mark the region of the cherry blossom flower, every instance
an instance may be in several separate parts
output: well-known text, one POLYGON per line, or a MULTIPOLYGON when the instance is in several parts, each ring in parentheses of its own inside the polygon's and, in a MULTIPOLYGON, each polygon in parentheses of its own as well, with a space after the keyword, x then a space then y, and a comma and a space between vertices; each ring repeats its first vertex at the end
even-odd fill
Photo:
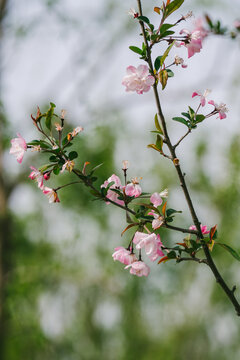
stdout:
POLYGON ((50 170, 49 172, 44 173, 43 176, 46 181, 50 179, 51 174, 50 170))
MULTIPOLYGON (((203 235, 205 235, 209 233, 210 231, 207 230, 207 226, 205 225, 200 224, 200 227, 203 235)), ((197 230, 196 226, 194 225, 193 225, 188 228, 191 230, 197 230)))
POLYGON ((44 175, 37 169, 35 167, 31 166, 30 169, 32 170, 29 176, 30 179, 35 180, 37 181, 38 185, 38 186, 42 191, 43 189, 43 183, 44 175))
POLYGON ((155 261, 159 256, 164 256, 164 254, 161 249, 162 243, 160 239, 160 235, 157 235, 153 233, 149 234, 144 233, 140 232, 136 232, 133 241, 136 245, 136 249, 140 249, 144 248, 147 256, 148 256, 151 261, 155 261))
POLYGON ((148 66, 144 65, 139 65, 137 68, 133 66, 129 66, 127 69, 127 74, 123 79, 122 83, 125 87, 126 85, 126 90, 127 92, 132 91, 136 91, 138 95, 139 94, 143 94, 143 92, 147 92, 149 91, 151 86, 155 83, 155 78, 149 74, 148 66))
POLYGON ((75 165, 75 162, 72 160, 67 160, 62 167, 61 173, 64 172, 65 169, 69 171, 70 172, 72 171, 75 165))
POLYGON ((131 251, 126 249, 126 248, 120 246, 120 247, 115 248, 115 251, 112 255, 112 256, 115 262, 116 260, 126 265, 132 264, 135 261, 137 261, 135 254, 131 253, 131 251))
POLYGON ((199 31, 200 33, 201 38, 202 40, 207 36, 208 36, 209 31, 208 33, 208 31, 204 26, 204 20, 201 18, 197 18, 195 22, 195 26, 194 31, 199 31))
POLYGON ((211 99, 208 103, 214 106, 215 108, 213 112, 212 113, 212 114, 216 113, 220 114, 219 115, 220 120, 226 118, 226 113, 228 112, 228 108, 226 107, 226 103, 225 105, 222 101, 219 105, 212 100, 211 99))
POLYGON ((203 94, 199 92, 193 92, 192 97, 193 99, 195 96, 199 96, 200 98, 200 102, 202 106, 203 107, 204 107, 206 103, 206 99, 209 94, 210 94, 211 90, 207 89, 206 89, 203 94))
POLYGON ((160 206, 161 205, 163 200, 161 199, 163 198, 167 198, 168 196, 168 189, 163 190, 162 192, 158 193, 157 192, 153 193, 151 197, 150 198, 151 203, 156 207, 160 206))
POLYGON ((130 268, 130 274, 131 274, 135 275, 139 277, 146 276, 147 278, 148 274, 149 276, 150 270, 149 266, 144 263, 143 261, 136 261, 131 264, 128 265, 124 268, 126 269, 130 268))
POLYGON ((233 24, 236 29, 239 30, 240 30, 240 20, 235 20, 233 24))
POLYGON ((22 162, 24 155, 24 154, 27 150, 27 146, 26 142, 22 136, 19 133, 17 134, 18 138, 15 138, 11 140, 11 144, 12 144, 11 148, 9 152, 10 154, 14 155, 19 163, 23 163, 22 162))
POLYGON ((61 112, 61 118, 64 119, 66 115, 67 111, 64 109, 62 109, 61 112))
POLYGON ((184 63, 184 59, 180 57, 177 55, 175 55, 174 61, 175 65, 178 65, 176 66, 181 65, 182 67, 183 68, 187 68, 188 65, 184 63))
POLYGON ((152 222, 152 227, 155 231, 158 227, 159 228, 163 225, 164 221, 164 217, 161 215, 160 215, 154 211, 152 209, 152 211, 148 213, 148 215, 152 215, 154 218, 154 220, 152 222))
POLYGON ((185 29, 184 29, 180 31, 180 34, 186 34, 187 38, 187 40, 186 42, 182 42, 181 45, 183 45, 187 48, 188 52, 188 58, 192 57, 195 53, 199 53, 202 48, 202 39, 201 32, 197 30, 197 31, 190 32, 189 30, 185 29))
POLYGON ((131 183, 127 184, 125 188, 125 193, 128 197, 129 196, 135 197, 135 198, 140 196, 142 192, 142 190, 140 186, 137 178, 133 178, 135 179, 132 179, 131 183))
MULTIPOLYGON (((115 202, 120 205, 124 206, 124 202, 123 200, 119 200, 118 197, 119 195, 115 192, 110 189, 122 189, 121 181, 120 181, 119 177, 114 174, 112 176, 108 178, 109 179, 105 181, 104 184, 101 185, 101 188, 107 188, 108 184, 112 182, 114 182, 114 184, 109 187, 106 197, 111 200, 115 202)), ((109 202, 106 203, 109 204, 109 202)))
POLYGON ((43 189, 43 194, 47 195, 49 202, 49 203, 53 203, 60 202, 59 198, 58 197, 57 193, 54 189, 47 187, 44 186, 43 189))

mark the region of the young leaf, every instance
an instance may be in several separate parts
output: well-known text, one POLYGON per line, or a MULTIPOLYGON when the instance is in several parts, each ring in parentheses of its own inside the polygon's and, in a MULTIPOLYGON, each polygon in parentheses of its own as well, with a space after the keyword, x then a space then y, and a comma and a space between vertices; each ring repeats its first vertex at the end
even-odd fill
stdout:
POLYGON ((150 144, 146 147, 151 148, 159 152, 161 152, 157 147, 155 144, 150 144))
POLYGON ((54 112, 54 109, 56 106, 54 103, 50 102, 50 107, 46 114, 46 117, 45 124, 48 129, 51 130, 51 123, 54 112))
POLYGON ((156 129, 160 132, 159 133, 163 134, 163 132, 159 123, 158 118, 158 114, 155 114, 154 121, 155 121, 155 125, 156 129))
POLYGON ((156 147, 158 148, 160 152, 162 152, 163 140, 162 138, 158 133, 156 143, 156 147))
POLYGON ((138 16, 137 19, 144 22, 148 24, 150 24, 150 20, 145 16, 138 16))
POLYGON ((143 52, 142 49, 139 48, 134 46, 129 46, 129 49, 138 54, 142 55, 143 52))
POLYGON ((240 261, 240 255, 233 249, 228 245, 217 242, 214 243, 222 247, 230 253, 233 257, 239 261, 240 261))
POLYGON ((175 0, 173 1, 167 5, 165 14, 165 18, 167 17, 175 11, 183 4, 184 0, 175 0))
POLYGON ((189 107, 189 112, 191 120, 194 122, 195 120, 195 112, 189 105, 188 109, 189 107))
POLYGON ((174 26, 175 25, 169 24, 163 24, 160 28, 160 34, 164 33, 166 31, 170 28, 174 26))
POLYGON ((161 67, 162 66, 170 51, 175 43, 175 39, 168 47, 161 58, 160 65, 161 63, 161 67))
POLYGON ((167 217, 168 217, 175 213, 182 213, 182 211, 178 211, 170 208, 166 210, 166 213, 167 217))
POLYGON ((197 115, 196 116, 196 121, 194 122, 198 123, 202 122, 205 118, 205 116, 201 114, 197 115))
POLYGON ((155 60, 154 65, 154 69, 155 67, 156 71, 158 71, 161 65, 161 60, 162 56, 158 56, 155 60))
POLYGON ((78 157, 78 153, 75 151, 71 151, 68 156, 70 160, 72 160, 78 157))
POLYGON ((60 167, 57 165, 55 167, 54 165, 53 172, 55 175, 59 175, 60 171, 60 167))
POLYGON ((185 119, 181 117, 175 117, 171 119, 178 122, 179 122, 187 126, 189 125, 188 121, 185 119))

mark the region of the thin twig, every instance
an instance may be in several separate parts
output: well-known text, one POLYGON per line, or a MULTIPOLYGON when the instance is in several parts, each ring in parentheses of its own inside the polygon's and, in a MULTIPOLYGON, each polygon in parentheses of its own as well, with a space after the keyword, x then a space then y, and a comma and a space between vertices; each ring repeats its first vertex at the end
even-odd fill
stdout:
POLYGON ((191 129, 189 128, 187 132, 186 131, 185 135, 182 136, 179 140, 173 147, 175 150, 176 148, 184 139, 186 137, 191 133, 191 129))

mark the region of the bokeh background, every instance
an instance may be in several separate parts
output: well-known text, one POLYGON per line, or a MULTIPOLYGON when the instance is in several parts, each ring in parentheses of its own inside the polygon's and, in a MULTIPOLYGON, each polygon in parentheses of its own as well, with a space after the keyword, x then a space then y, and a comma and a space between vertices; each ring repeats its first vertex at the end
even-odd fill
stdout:
MULTIPOLYGON (((145 147, 155 139, 150 131, 154 128, 153 118, 155 113, 154 100, 151 92, 143 95, 127 94, 121 84, 127 66, 141 64, 137 56, 128 50, 129 45, 139 46, 141 42, 137 25, 127 14, 128 9, 136 5, 134 1, 94 0, 85 1, 63 0, 1 0, 0 35, 1 64, 0 73, 1 103, 0 126, 1 133, 0 162, 0 360, 99 360, 163 359, 168 360, 223 360, 240 358, 239 332, 240 322, 228 300, 205 265, 169 262, 159 265, 151 264, 151 275, 146 279, 133 277, 111 258, 114 247, 128 244, 131 231, 122 238, 120 234, 125 227, 125 216, 121 211, 101 203, 94 202, 84 187, 74 186, 61 191, 61 203, 49 205, 46 199, 28 178, 30 165, 40 166, 41 158, 32 153, 27 157, 21 166, 9 155, 9 141, 18 131, 29 141, 37 136, 30 117, 38 104, 42 109, 52 101, 57 105, 57 110, 66 109, 71 126, 83 126, 85 130, 79 138, 80 165, 89 160, 93 166, 105 162, 98 172, 98 186, 113 173, 121 176, 121 160, 130 160, 129 176, 143 176, 141 184, 144 191, 161 191, 164 187, 169 187, 171 207, 184 210, 175 223, 184 226, 191 226, 191 219, 170 163, 145 147)), ((220 240, 240 251, 239 239, 240 191, 239 89, 240 85, 239 41, 211 35, 205 42, 203 50, 188 61, 188 69, 177 68, 161 98, 172 138, 177 139, 185 130, 182 125, 171 121, 172 116, 177 116, 188 106, 197 104, 190 98, 194 90, 213 89, 212 98, 227 103, 229 111, 227 119, 221 121, 212 119, 203 123, 179 148, 179 154, 201 222, 210 226, 218 224, 220 240)), ((196 19, 206 13, 230 26, 240 13, 240 1, 215 0, 186 1, 180 11, 182 15, 193 9, 196 19)), ((240 284, 240 264, 222 249, 214 248, 213 257, 229 284, 240 284)), ((183 240, 181 234, 161 230, 164 245, 183 240)), ((151 11, 160 2, 143 0, 144 9, 157 22, 157 15, 151 11)), ((177 52, 187 58, 186 49, 177 52)), ((183 26, 191 29, 191 20, 183 26)), ((240 292, 238 288, 236 294, 240 299, 240 292)), ((52 179, 54 184, 60 179, 52 179)))

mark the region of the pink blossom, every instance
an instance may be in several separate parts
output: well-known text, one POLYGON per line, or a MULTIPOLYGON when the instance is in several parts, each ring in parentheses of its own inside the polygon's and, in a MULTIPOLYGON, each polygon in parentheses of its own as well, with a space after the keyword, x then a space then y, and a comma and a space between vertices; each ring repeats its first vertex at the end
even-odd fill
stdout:
POLYGON ((12 146, 9 153, 15 156, 18 162, 21 163, 22 163, 22 161, 24 154, 27 150, 27 146, 26 142, 20 134, 19 133, 17 134, 18 138, 15 138, 11 140, 11 142, 12 146))
MULTIPOLYGON (((207 226, 205 225, 200 224, 200 227, 203 235, 208 234, 210 231, 207 230, 207 226)), ((196 226, 194 225, 193 225, 188 228, 191 230, 197 230, 196 226)))
POLYGON ((184 29, 180 31, 180 34, 186 34, 187 38, 187 42, 182 42, 181 45, 184 45, 188 50, 188 58, 192 57, 195 53, 199 53, 202 48, 202 39, 201 32, 197 30, 197 31, 190 32, 189 30, 185 29, 184 29))
POLYGON ((48 199, 49 199, 49 203, 53 203, 60 202, 59 198, 58 197, 57 193, 54 189, 47 187, 44 186, 43 189, 43 194, 47 195, 48 199))
POLYGON ((163 200, 161 199, 163 198, 167 198, 168 196, 168 189, 166 189, 161 192, 162 193, 156 193, 158 192, 153 193, 151 197, 150 198, 151 203, 156 207, 160 206, 161 205, 163 200))
POLYGON ((201 39, 203 39, 208 36, 208 31, 204 26, 204 20, 201 18, 197 18, 195 22, 195 26, 194 31, 199 31, 200 33, 201 39))
MULTIPOLYGON (((112 182, 114 182, 114 184, 110 186, 109 190, 108 191, 106 197, 111 200, 115 202, 120 205, 124 206, 124 202, 123 200, 119 200, 118 197, 119 195, 115 192, 110 189, 122 189, 121 181, 120 181, 119 177, 114 174, 112 176, 108 178, 109 179, 105 181, 104 184, 101 185, 101 188, 107 188, 108 184, 112 182)), ((109 204, 109 202, 106 203, 109 204)))
POLYGON ((37 181, 38 185, 38 186, 42 191, 43 189, 43 182, 44 176, 39 170, 32 166, 30 168, 32 171, 29 176, 30 179, 35 180, 37 181))
POLYGON ((152 227, 155 231, 158 227, 159 228, 163 225, 164 221, 164 217, 160 215, 154 211, 152 211, 148 213, 148 215, 152 215, 154 218, 154 220, 152 222, 152 227))
POLYGON ((221 102, 219 105, 212 100, 211 99, 208 103, 214 106, 215 108, 213 112, 214 113, 218 113, 219 115, 220 120, 226 118, 226 113, 228 112, 228 108, 225 106, 227 105, 221 102))
POLYGON ((135 198, 140 196, 142 192, 142 190, 140 186, 137 178, 133 178, 135 179, 132 179, 131 183, 127 184, 125 188, 125 193, 128 197, 129 196, 135 197, 135 198))
POLYGON ((139 94, 143 94, 143 92, 147 92, 149 91, 151 86, 155 83, 155 78, 149 74, 148 66, 144 65, 139 65, 137 68, 133 66, 129 66, 127 69, 127 74, 123 79, 122 84, 126 87, 126 91, 136 91, 138 95, 139 94))
POLYGON ((131 274, 135 275, 139 277, 146 276, 146 277, 148 276, 150 272, 150 268, 142 261, 136 261, 131 264, 127 265, 125 268, 126 269, 130 268, 130 274, 131 274))
POLYGON ((128 265, 134 262, 135 261, 137 261, 136 255, 130 252, 132 251, 130 251, 125 248, 120 246, 120 247, 115 248, 115 252, 112 255, 112 256, 115 262, 116 260, 126 265, 128 265))
POLYGON ((148 256, 151 261, 155 261, 159 256, 164 256, 164 254, 161 249, 162 243, 160 239, 160 235, 157 235, 153 233, 149 234, 144 233, 140 232, 136 232, 133 241, 136 245, 136 249, 140 249, 144 248, 147 256, 148 256))
POLYGON ((199 92, 193 92, 192 94, 192 98, 196 97, 194 96, 199 96, 200 98, 200 102, 202 106, 203 107, 204 107, 206 103, 206 99, 209 94, 212 91, 208 89, 206 89, 203 94, 199 92))

